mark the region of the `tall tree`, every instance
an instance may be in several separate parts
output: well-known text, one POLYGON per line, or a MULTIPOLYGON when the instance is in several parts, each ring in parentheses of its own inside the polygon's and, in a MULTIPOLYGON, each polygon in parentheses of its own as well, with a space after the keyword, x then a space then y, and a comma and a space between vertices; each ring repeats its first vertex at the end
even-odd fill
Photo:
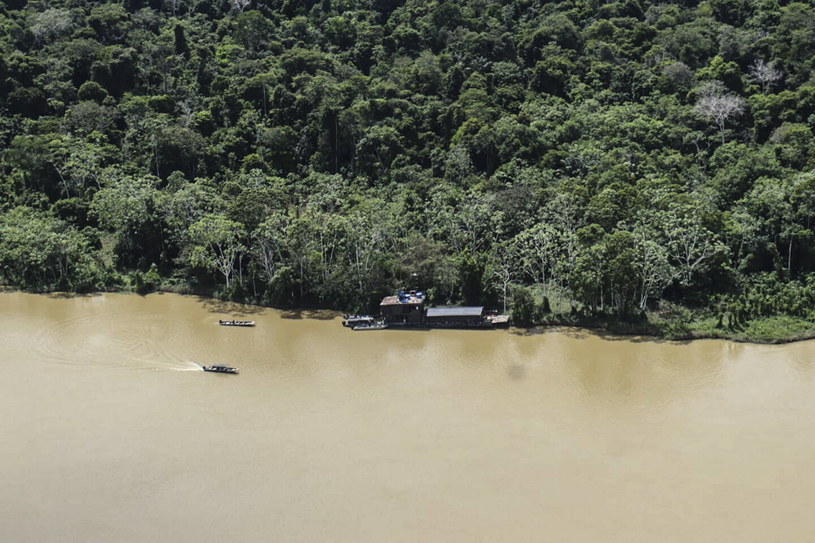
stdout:
POLYGON ((243 243, 244 236, 243 225, 218 214, 207 214, 189 228, 189 236, 191 245, 188 249, 187 260, 190 265, 220 272, 224 278, 227 291, 230 287, 230 282, 236 271, 236 267, 245 250, 243 243))
POLYGON ((728 121, 739 116, 744 112, 745 102, 742 98, 726 91, 723 85, 717 81, 712 81, 703 85, 699 90, 695 110, 703 116, 712 120, 717 126, 720 132, 723 145, 725 142, 725 128, 728 121))

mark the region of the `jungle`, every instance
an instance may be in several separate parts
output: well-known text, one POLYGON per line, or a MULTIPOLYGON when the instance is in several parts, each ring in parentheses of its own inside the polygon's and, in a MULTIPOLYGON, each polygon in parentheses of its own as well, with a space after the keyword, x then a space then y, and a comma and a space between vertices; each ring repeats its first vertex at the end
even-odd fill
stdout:
POLYGON ((9 287, 35 291, 169 290, 279 307, 315 307, 365 311, 399 287, 423 288, 435 304, 487 305, 510 312, 516 325, 571 324, 675 338, 720 337, 758 341, 783 341, 815 336, 815 144, 815 6, 781 0, 456 0, 9 0, 0 5, 0 281, 9 287))

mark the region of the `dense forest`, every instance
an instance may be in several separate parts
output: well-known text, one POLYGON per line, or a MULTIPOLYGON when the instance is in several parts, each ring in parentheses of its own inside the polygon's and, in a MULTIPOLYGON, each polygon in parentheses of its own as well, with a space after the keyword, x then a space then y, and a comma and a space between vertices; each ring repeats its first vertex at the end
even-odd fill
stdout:
POLYGON ((289 307, 369 308, 383 295, 402 285, 427 289, 434 303, 484 304, 512 310, 517 323, 598 318, 704 327, 733 334, 767 318, 800 331, 815 321, 815 7, 810 3, 764 0, 660 1, 544 0, 7 0, 0 8, 0 271, 6 285, 33 290, 169 290, 211 293, 234 300, 289 307))

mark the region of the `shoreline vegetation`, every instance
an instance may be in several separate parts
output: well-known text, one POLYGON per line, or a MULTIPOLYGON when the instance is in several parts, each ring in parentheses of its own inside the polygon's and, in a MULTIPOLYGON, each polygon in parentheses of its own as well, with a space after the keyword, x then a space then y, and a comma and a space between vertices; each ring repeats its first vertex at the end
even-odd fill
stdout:
POLYGON ((0 282, 35 291, 170 291, 207 293, 222 299, 274 307, 317 307, 356 312, 372 311, 383 295, 407 286, 423 288, 434 306, 483 306, 510 311, 516 325, 571 324, 676 339, 712 336, 771 343, 812 337, 815 320, 815 6, 812 2, 725 0, 610 0, 283 0, 272 2, 245 0, 10 0, 0 4, 0 282))
POLYGON ((691 315, 690 321, 684 318, 666 317, 659 312, 645 312, 646 322, 641 323, 631 322, 610 316, 606 318, 600 317, 550 319, 538 325, 565 325, 588 329, 598 329, 615 335, 626 336, 647 336, 655 340, 688 341, 708 339, 721 339, 737 342, 757 344, 784 344, 815 339, 815 323, 806 320, 787 317, 765 317, 752 320, 736 329, 717 327, 717 318, 691 315))
POLYGON ((533 301, 528 290, 519 290, 514 297, 513 317, 517 323, 532 326, 573 326, 586 329, 594 329, 620 336, 648 336, 658 340, 685 341, 704 339, 718 339, 757 344, 778 344, 815 339, 815 322, 806 318, 784 315, 757 316, 749 317, 749 312, 740 310, 739 306, 727 306, 690 308, 662 300, 658 307, 635 311, 622 315, 610 311, 581 309, 571 300, 556 296, 545 297, 540 301, 533 301))
MULTIPOLYGON (((717 339, 756 344, 783 344, 815 339, 815 322, 787 316, 777 316, 754 319, 739 325, 729 326, 719 321, 718 317, 702 311, 693 312, 686 308, 673 307, 660 311, 644 311, 633 317, 624 318, 611 314, 599 314, 585 315, 578 311, 552 312, 521 324, 511 323, 512 328, 524 334, 534 333, 536 329, 566 327, 623 337, 639 336, 654 341, 688 341, 710 339, 717 339)), ((157 293, 168 293, 206 297, 223 302, 231 302, 257 308, 266 308, 287 311, 319 311, 322 315, 324 311, 341 312, 338 308, 314 307, 284 307, 265 305, 250 301, 228 300, 216 296, 214 292, 198 291, 187 288, 167 288, 137 291, 132 289, 86 292, 41 292, 28 291, 10 286, 0 286, 0 292, 27 292, 35 294, 65 294, 78 296, 111 293, 124 293, 142 295, 157 293)))

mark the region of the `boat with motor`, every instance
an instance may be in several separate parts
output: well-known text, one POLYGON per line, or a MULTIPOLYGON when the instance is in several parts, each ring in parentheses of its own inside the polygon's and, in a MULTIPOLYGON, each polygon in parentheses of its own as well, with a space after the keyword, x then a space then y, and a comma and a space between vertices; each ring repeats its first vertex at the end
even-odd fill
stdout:
POLYGON ((218 365, 203 366, 203 370, 206 372, 222 373, 233 374, 238 374, 239 372, 238 368, 218 364, 218 365))
POLYGON ((357 315, 345 314, 342 323, 343 326, 353 328, 360 325, 367 325, 372 324, 376 321, 376 317, 372 315, 357 315))
POLYGON ((255 327, 255 321, 233 320, 219 320, 219 324, 222 326, 228 326, 249 327, 255 327))

